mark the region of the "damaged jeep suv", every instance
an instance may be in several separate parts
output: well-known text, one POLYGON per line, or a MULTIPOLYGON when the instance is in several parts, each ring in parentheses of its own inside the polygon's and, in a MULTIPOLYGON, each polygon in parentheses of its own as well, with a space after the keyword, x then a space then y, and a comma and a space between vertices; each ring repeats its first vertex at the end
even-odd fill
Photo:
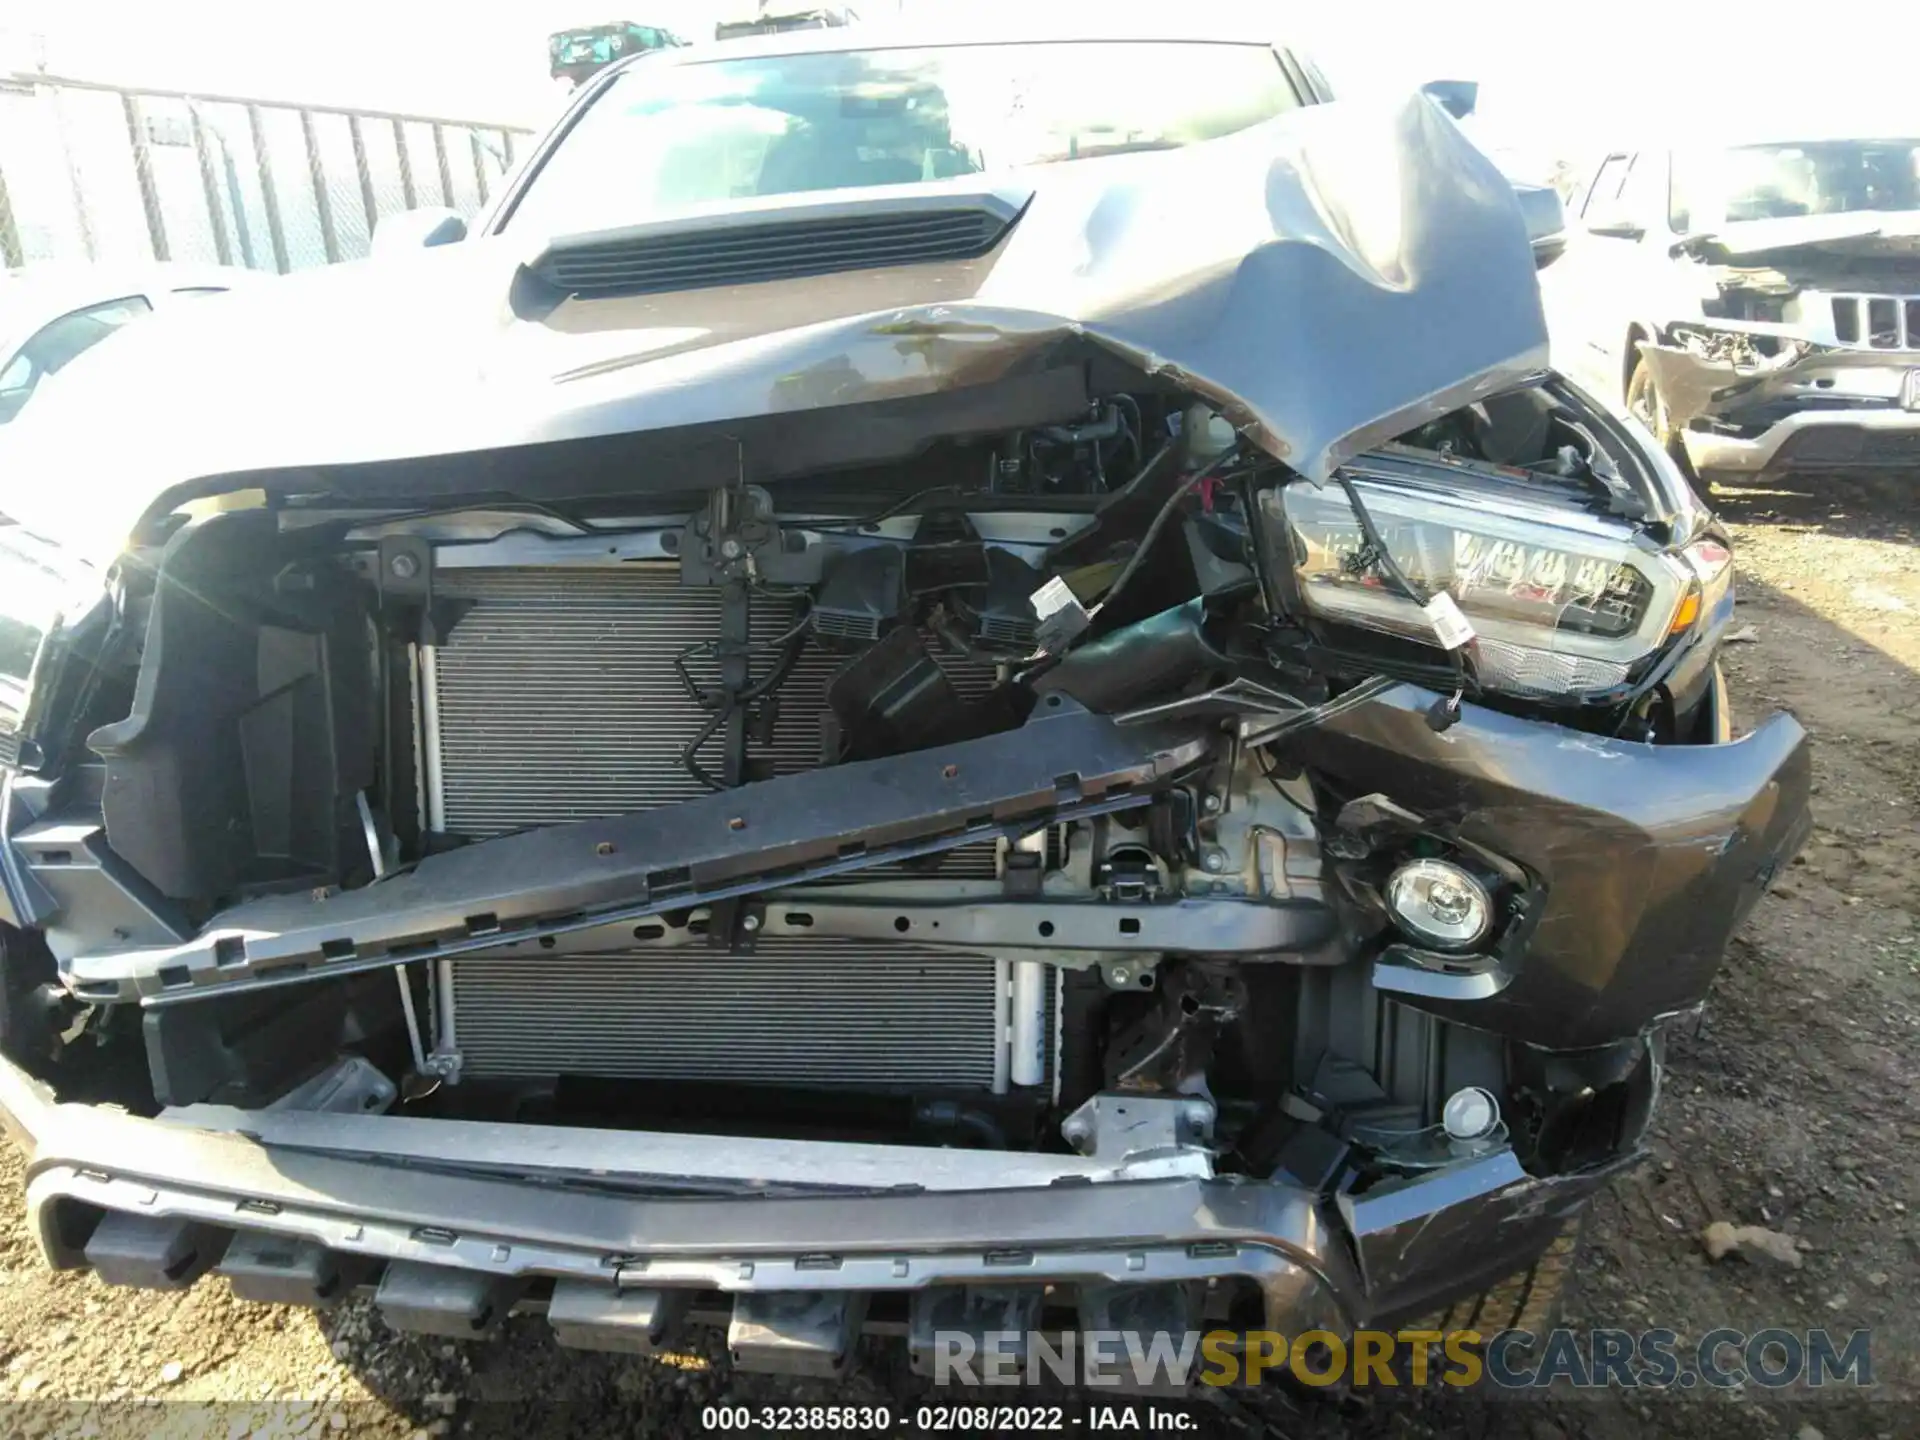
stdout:
POLYGON ((1544 280, 1558 364, 1601 394, 1616 395, 1708 488, 1718 479, 1768 480, 1796 472, 1909 471, 1920 464, 1920 138, 1796 138, 1785 141, 1615 153, 1605 158, 1576 202, 1580 217, 1564 262, 1544 280))
POLYGON ((664 54, 596 77, 470 240, 286 282, 248 304, 134 337, 91 378, 129 377, 109 428, 74 384, 23 427, 5 482, 4 1115, 29 1154, 26 1204, 47 1261, 132 1285, 183 1288, 213 1270, 245 1297, 315 1306, 364 1288, 397 1327, 478 1336, 514 1309, 545 1315, 564 1344, 648 1351, 691 1317, 728 1324, 736 1364, 837 1374, 865 1324, 927 1350, 936 1331, 1376 1324, 1459 1310, 1487 1330, 1547 1313, 1584 1207, 1639 1150, 1659 1086, 1662 1022, 1701 1003, 1729 938, 1807 827, 1805 737, 1782 715, 1735 740, 1714 654, 1732 604, 1729 550, 1664 453, 1550 370, 1530 240, 1511 187, 1432 102, 1334 103, 1288 51, 1199 38, 891 46, 835 33, 664 54))

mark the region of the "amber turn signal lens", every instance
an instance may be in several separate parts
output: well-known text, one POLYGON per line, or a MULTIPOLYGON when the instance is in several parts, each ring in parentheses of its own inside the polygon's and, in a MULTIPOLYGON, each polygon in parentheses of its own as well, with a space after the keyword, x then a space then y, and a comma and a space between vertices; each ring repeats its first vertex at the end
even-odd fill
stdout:
POLYGON ((1699 619, 1702 608, 1702 597, 1700 588, 1696 585, 1689 588, 1681 600, 1669 629, 1669 636, 1677 635, 1692 627, 1699 619))

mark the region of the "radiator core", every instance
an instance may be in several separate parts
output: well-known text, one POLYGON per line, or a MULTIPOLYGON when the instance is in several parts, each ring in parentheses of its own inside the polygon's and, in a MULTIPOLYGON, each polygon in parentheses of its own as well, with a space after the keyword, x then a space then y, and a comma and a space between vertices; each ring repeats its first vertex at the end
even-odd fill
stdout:
POLYGON ((491 1077, 548 1077, 564 1074, 877 1089, 950 1088, 987 1090, 994 1084, 996 1055, 995 961, 989 956, 889 942, 781 936, 762 939, 750 955, 685 947, 570 956, 557 968, 551 957, 478 959, 455 965, 459 1044, 464 1073, 491 1077))
MULTIPOLYGON (((465 1076, 502 1078, 568 1074, 888 1088, 988 1088, 1004 1070, 1004 998, 994 957, 896 942, 768 935, 748 955, 704 948, 645 948, 589 955, 475 958, 452 966, 452 1018, 465 1076)), ((710 715, 689 698, 673 663, 677 652, 719 635, 722 596, 713 588, 680 586, 677 564, 445 570, 436 574, 435 597, 456 602, 457 621, 435 655, 423 714, 438 772, 427 785, 446 830, 478 838, 523 827, 629 813, 703 794, 681 754, 710 715)), ((847 657, 808 645, 781 690, 772 731, 748 755, 778 774, 821 764, 826 682, 847 657)), ((991 844, 952 851, 925 877, 980 878, 996 873, 991 844)), ((789 601, 756 597, 749 606, 752 639, 773 639, 788 630, 797 614, 789 601)), ((978 694, 993 682, 991 668, 941 658, 962 694, 978 694)), ((698 758, 710 774, 722 768, 719 739, 702 746, 698 758)), ((688 661, 695 681, 712 685, 718 672, 705 657, 688 661)))
MULTIPOLYGON (((705 793, 680 758, 710 715, 688 698, 673 659, 686 645, 719 637, 722 599, 714 587, 681 587, 677 564, 645 563, 618 567, 562 567, 448 571, 436 579, 436 596, 462 605, 463 612, 436 656, 441 778, 447 830, 477 837, 527 826, 631 813, 705 793)), ((808 645, 777 695, 777 716, 767 742, 749 745, 750 758, 783 775, 818 766, 823 758, 826 683, 849 656, 808 645)), ((755 642, 776 639, 792 625, 796 613, 791 601, 755 595, 750 604, 749 634, 755 642)), ((962 695, 977 695, 993 684, 992 666, 935 653, 962 695)), ((712 687, 718 676, 713 660, 694 656, 687 665, 696 682, 712 687)), ((716 736, 696 756, 710 774, 721 769, 723 744, 716 736)), ((772 664, 771 650, 754 658, 756 676, 772 664)))

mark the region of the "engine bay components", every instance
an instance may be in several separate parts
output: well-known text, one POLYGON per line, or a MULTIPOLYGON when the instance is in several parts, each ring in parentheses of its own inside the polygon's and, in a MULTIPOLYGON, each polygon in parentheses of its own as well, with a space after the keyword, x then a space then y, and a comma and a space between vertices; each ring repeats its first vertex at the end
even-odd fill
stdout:
POLYGON ((839 758, 854 760, 911 750, 993 732, 1005 718, 989 697, 971 706, 964 704, 946 672, 934 661, 916 631, 900 627, 841 668, 827 684, 827 700, 842 737, 839 758))
MULTIPOLYGON (((190 522, 136 572, 118 634, 146 632, 97 703, 107 773, 139 760, 113 727, 136 682, 175 706, 195 687, 235 697, 195 757, 258 782, 306 766, 306 787, 248 799, 265 822, 222 833, 222 847, 341 827, 336 860, 281 874, 259 856, 169 872, 163 897, 113 844, 117 830, 145 865, 131 783, 105 788, 18 781, 9 800, 39 807, 8 841, 34 888, 50 1036, 102 1034, 137 1009, 157 1104, 234 1103, 249 1115, 338 1107, 631 1129, 694 1112, 742 1132, 1041 1154, 1084 1143, 1124 1102, 1192 1107, 1167 1138, 1176 1151, 1213 1127, 1247 1171, 1395 1174, 1444 1154, 1443 1100, 1477 1086, 1507 1107, 1500 1047, 1578 929, 1514 955, 1579 890, 1555 852, 1563 813, 1585 839, 1648 852, 1659 822, 1593 786, 1621 723, 1684 734, 1706 683, 1685 673, 1725 600, 1725 572, 1700 537, 1666 543, 1615 497, 1632 455, 1600 462, 1607 431, 1550 390, 1380 448, 1320 488, 1253 449, 1213 407, 1150 385, 1100 398, 1083 423, 940 442, 908 468, 801 485, 726 484, 704 495, 581 515, 505 501, 397 518, 222 512, 190 522), (1498 752, 1506 771, 1576 726, 1593 744, 1531 780, 1533 830, 1469 844, 1436 773, 1498 752), (1507 685, 1500 646, 1621 664, 1601 696, 1540 661, 1529 686, 1507 685), (328 698, 291 732, 250 717, 261 695, 328 698), (1346 1094, 1321 1063, 1392 1031, 1346 1094), (1437 1067, 1411 1058, 1459 1020, 1484 1026, 1437 1067), (1437 694, 1454 708, 1447 730, 1400 728, 1437 694), (1326 1099, 1334 1129, 1279 1104, 1284 1095, 1326 1099), (1435 634, 1427 590, 1457 610, 1460 635, 1435 634), (1009 447, 1038 491, 1001 484, 1009 447), (1381 1138, 1418 1120, 1433 1146, 1381 1138)), ((403 1272, 387 1306, 410 1323, 484 1326, 492 1292, 413 1294, 403 1272)), ((1785 738, 1758 735, 1716 793, 1744 817, 1759 770, 1791 763, 1785 738)), ((1565 1015, 1558 1042, 1603 1044, 1612 1020, 1565 1015)), ((305 1261, 258 1283, 317 1293, 330 1277, 305 1261)), ((1724 918, 1739 899, 1708 886, 1692 908, 1724 918)), ((194 850, 203 809, 182 806, 179 845, 194 850)), ((1778 824, 1753 824, 1756 847, 1783 843, 1778 824)))
POLYGON ((902 556, 894 546, 877 545, 848 553, 830 568, 806 612, 812 633, 824 644, 853 650, 872 643, 901 622, 907 611, 902 556))
POLYGON ((1040 648, 1039 629, 1045 619, 1032 598, 1047 583, 1039 569, 1007 549, 997 547, 986 549, 986 583, 954 592, 948 604, 977 647, 1003 655, 1024 656, 1040 648))

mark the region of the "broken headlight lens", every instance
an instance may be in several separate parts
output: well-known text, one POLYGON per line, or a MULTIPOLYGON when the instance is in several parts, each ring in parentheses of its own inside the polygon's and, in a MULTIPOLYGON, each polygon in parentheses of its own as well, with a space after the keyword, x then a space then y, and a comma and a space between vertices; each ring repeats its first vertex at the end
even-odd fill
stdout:
MULTIPOLYGON (((1349 474, 1388 550, 1411 582, 1429 594, 1448 593, 1475 629, 1477 677, 1489 689, 1516 694, 1572 696, 1603 693, 1627 683, 1635 667, 1704 614, 1701 568, 1687 556, 1657 550, 1624 522, 1527 494, 1522 484, 1460 471, 1440 480, 1354 468, 1349 474)), ((1316 616, 1432 644, 1438 639, 1423 609, 1399 591, 1368 545, 1344 489, 1299 481, 1262 494, 1263 518, 1274 554, 1291 556, 1298 594, 1316 616)))

